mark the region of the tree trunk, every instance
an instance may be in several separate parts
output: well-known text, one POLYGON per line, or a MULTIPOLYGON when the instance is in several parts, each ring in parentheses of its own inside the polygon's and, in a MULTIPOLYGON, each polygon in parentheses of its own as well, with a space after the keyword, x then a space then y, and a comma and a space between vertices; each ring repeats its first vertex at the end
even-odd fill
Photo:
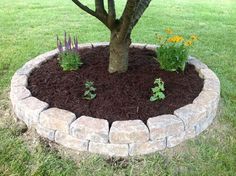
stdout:
POLYGON ((131 41, 130 37, 128 37, 121 41, 118 38, 119 34, 116 32, 111 32, 110 44, 109 51, 110 52, 109 59, 109 67, 108 71, 111 73, 115 73, 116 72, 120 73, 125 72, 128 70, 128 55, 129 47, 131 43, 131 41))

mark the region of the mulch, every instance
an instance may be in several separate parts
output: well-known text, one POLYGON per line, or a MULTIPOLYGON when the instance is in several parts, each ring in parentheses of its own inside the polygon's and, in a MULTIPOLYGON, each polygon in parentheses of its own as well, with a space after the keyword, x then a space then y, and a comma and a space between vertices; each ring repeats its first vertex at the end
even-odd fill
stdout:
POLYGON ((51 107, 55 107, 71 111, 78 117, 84 115, 102 119, 108 119, 110 126, 114 121, 123 120, 141 119, 145 124, 148 118, 164 114, 173 114, 174 110, 191 103, 199 94, 203 87, 203 80, 200 78, 192 65, 187 65, 184 72, 168 72, 160 69, 158 64, 155 60, 156 52, 144 49, 131 48, 129 52, 129 67, 127 73, 116 73, 112 74, 108 73, 109 47, 96 47, 91 49, 85 49, 78 51, 84 64, 78 71, 74 71, 64 72, 60 66, 56 57, 48 61, 33 71, 29 78, 29 82, 28 87, 34 97, 48 103, 51 107), (161 78, 165 83, 165 93, 166 97, 163 101, 151 102, 148 100, 152 94, 151 89, 156 78, 161 78), (83 94, 85 90, 85 81, 93 81, 96 88, 96 98, 90 101, 83 99, 83 94))

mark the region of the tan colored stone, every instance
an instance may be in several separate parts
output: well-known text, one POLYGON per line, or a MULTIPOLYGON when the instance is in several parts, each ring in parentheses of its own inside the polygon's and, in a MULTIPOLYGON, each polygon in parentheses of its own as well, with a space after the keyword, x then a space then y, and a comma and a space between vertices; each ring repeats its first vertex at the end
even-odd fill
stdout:
POLYGON ((206 91, 210 91, 214 92, 218 94, 220 94, 220 82, 216 80, 208 79, 207 78, 204 82, 203 90, 206 91))
MULTIPOLYGON (((185 134, 185 141, 187 139, 191 139, 197 136, 196 129, 196 125, 192 126, 191 126, 187 128, 186 127, 185 134)), ((199 123, 198 121, 198 123, 197 126, 199 123)))
POLYGON ((50 109, 43 111, 40 115, 39 121, 42 126, 47 128, 60 131, 60 132, 69 133, 69 127, 70 125, 76 118, 75 114, 71 112, 64 110, 56 108, 50 108, 50 109))
POLYGON ((90 43, 86 43, 84 44, 79 44, 79 46, 78 47, 82 49, 88 49, 92 48, 92 44, 90 43))
POLYGON ((79 151, 87 151, 88 149, 88 141, 86 140, 81 140, 77 138, 71 136, 67 134, 62 132, 56 131, 55 138, 55 142, 57 142, 57 143, 69 148, 79 151))
POLYGON ((152 141, 150 141, 143 143, 137 143, 129 144, 129 155, 131 156, 147 154, 153 153, 157 151, 162 150, 166 148, 166 138, 161 139, 152 141))
POLYGON ((44 127, 39 124, 36 126, 36 130, 39 135, 50 140, 50 141, 54 141, 55 139, 55 130, 49 129, 44 127))
POLYGON ((40 55, 40 57, 46 58, 46 60, 52 59, 55 55, 59 53, 59 50, 57 49, 53 49, 55 50, 52 50, 40 55))
POLYGON ((145 47, 147 49, 152 51, 156 51, 158 46, 156 45, 147 44, 145 47))
POLYGON ((113 156, 123 157, 127 157, 128 155, 128 144, 118 144, 102 143, 90 142, 89 145, 89 151, 93 153, 103 154, 104 155, 108 155, 112 157, 113 156))
POLYGON ((177 136, 168 136, 167 139, 167 147, 169 148, 174 147, 178 145, 186 139, 185 136, 186 135, 184 131, 183 133, 177 136))
POLYGON ((38 98, 33 97, 29 97, 27 98, 17 102, 15 105, 15 112, 18 118, 19 118, 22 120, 30 127, 33 125, 36 125, 38 122, 39 114, 48 107, 48 104, 37 99, 38 98))
POLYGON ((147 124, 150 131, 150 139, 153 140, 165 138, 165 137, 170 136, 181 134, 184 130, 184 125, 182 120, 173 115, 163 115, 159 116, 151 118, 148 119, 147 124))
POLYGON ((92 44, 91 43, 92 47, 102 47, 109 46, 109 42, 101 42, 92 44))
POLYGON ((201 122, 195 126, 196 134, 198 135, 202 132, 206 130, 210 124, 209 124, 208 120, 206 120, 201 122))
POLYGON ((130 46, 130 48, 135 48, 144 49, 145 48, 147 44, 136 43, 132 43, 130 46))
POLYGON ((27 87, 28 83, 28 77, 26 75, 22 75, 14 74, 11 81, 11 89, 15 88, 13 87, 22 86, 27 87))
POLYGON ((108 138, 109 126, 108 121, 103 119, 98 119, 90 117, 84 116, 82 116, 76 120, 71 124, 70 128, 70 132, 72 136, 85 140, 85 139, 90 140, 96 142, 106 143, 108 142, 108 138))
POLYGON ((36 68, 40 66, 42 63, 47 61, 48 59, 44 57, 41 55, 40 55, 35 58, 27 62, 24 66, 28 67, 32 67, 36 68))
POLYGON ((112 124, 109 135, 109 139, 111 143, 122 144, 134 143, 145 142, 149 140, 149 131, 146 125, 140 120, 130 120, 128 121, 116 121, 112 124))
POLYGON ((19 75, 24 75, 29 76, 32 71, 36 68, 34 65, 30 65, 26 63, 24 66, 19 69, 18 69, 16 73, 19 75))
POLYGON ((218 108, 219 98, 219 94, 213 91, 202 91, 199 95, 193 102, 193 104, 195 104, 201 107, 204 107, 207 111, 207 118, 211 118, 216 116, 217 108, 218 108))
POLYGON ((209 79, 207 80, 213 80, 219 82, 219 80, 215 73, 211 70, 209 69, 200 69, 199 74, 200 77, 205 79, 205 80, 209 79))
POLYGON ((194 126, 203 119, 207 118, 206 109, 198 105, 194 104, 189 104, 174 111, 174 115, 175 115, 179 118, 183 120, 186 130, 188 127, 192 127, 194 126))
POLYGON ((16 86, 18 87, 13 87, 11 90, 10 94, 10 98, 13 104, 13 107, 17 101, 22 100, 26 98, 31 96, 31 93, 30 92, 26 87, 22 86, 16 86))
POLYGON ((206 65, 199 60, 194 57, 190 56, 189 55, 188 62, 189 64, 194 65, 197 72, 198 72, 202 69, 207 69, 208 68, 207 65, 206 65))

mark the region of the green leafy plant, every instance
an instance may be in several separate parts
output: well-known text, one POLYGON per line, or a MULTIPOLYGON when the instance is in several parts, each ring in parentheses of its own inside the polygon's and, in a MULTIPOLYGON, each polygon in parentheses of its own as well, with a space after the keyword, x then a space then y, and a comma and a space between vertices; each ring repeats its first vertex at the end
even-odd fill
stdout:
POLYGON ((74 41, 73 43, 69 34, 69 37, 67 41, 67 36, 65 31, 64 37, 64 41, 65 45, 64 50, 62 44, 57 35, 57 45, 59 52, 59 63, 60 65, 63 69, 63 71, 67 71, 78 70, 81 66, 83 64, 78 53, 78 40, 75 36, 74 41))
POLYGON ((172 30, 170 29, 166 29, 167 36, 163 37, 158 35, 158 39, 160 43, 160 47, 158 48, 157 49, 157 61, 159 62, 161 69, 163 69, 169 71, 177 71, 179 70, 184 71, 188 57, 189 51, 189 49, 197 39, 197 36, 195 35, 190 36, 190 38, 186 39, 185 40, 183 36, 178 35, 174 35, 172 30))
POLYGON ((152 90, 152 94, 154 94, 150 97, 150 101, 154 102, 153 101, 161 100, 165 99, 165 95, 164 93, 165 89, 164 86, 164 82, 159 78, 157 79, 155 79, 154 83, 154 87, 150 90, 152 90))
POLYGON ((63 69, 63 71, 67 71, 78 70, 83 63, 81 61, 77 53, 73 51, 66 51, 64 52, 59 54, 59 63, 60 65, 63 69))
POLYGON ((91 81, 86 81, 85 85, 85 89, 86 89, 84 93, 83 98, 87 100, 91 100, 95 98, 96 96, 96 92, 95 94, 96 88, 94 87, 94 83, 91 81))

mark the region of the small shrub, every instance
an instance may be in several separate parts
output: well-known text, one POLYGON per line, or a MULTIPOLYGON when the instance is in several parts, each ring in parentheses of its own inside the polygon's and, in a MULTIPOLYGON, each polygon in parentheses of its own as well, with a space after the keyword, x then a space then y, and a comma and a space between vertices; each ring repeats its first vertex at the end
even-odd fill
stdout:
POLYGON ((154 83, 154 87, 150 90, 152 90, 152 94, 154 94, 150 97, 150 101, 154 102, 153 101, 161 100, 165 99, 165 95, 164 93, 165 89, 164 86, 164 82, 159 78, 155 80, 154 83))
POLYGON ((188 57, 189 49, 197 39, 197 36, 193 35, 188 39, 183 39, 185 38, 179 35, 174 35, 172 30, 170 29, 166 29, 166 37, 158 36, 158 39, 160 43, 160 48, 157 49, 157 61, 159 62, 161 69, 163 69, 169 71, 177 71, 179 70, 184 71, 188 57))
POLYGON ((90 100, 91 100, 95 98, 96 96, 96 92, 95 94, 96 88, 94 87, 94 83, 90 81, 86 81, 85 85, 85 89, 86 89, 83 96, 85 98, 83 99, 90 100))
POLYGON ((66 51, 64 52, 59 54, 59 63, 60 65, 63 69, 63 71, 70 71, 79 69, 79 67, 83 64, 80 59, 77 53, 73 51, 66 51))
POLYGON ((78 53, 78 41, 77 37, 74 38, 74 42, 73 43, 69 34, 69 37, 67 41, 67 36, 65 31, 64 37, 64 41, 65 45, 64 50, 61 42, 57 35, 57 45, 59 52, 59 63, 60 65, 63 69, 63 71, 67 71, 78 70, 81 66, 83 64, 78 53))

